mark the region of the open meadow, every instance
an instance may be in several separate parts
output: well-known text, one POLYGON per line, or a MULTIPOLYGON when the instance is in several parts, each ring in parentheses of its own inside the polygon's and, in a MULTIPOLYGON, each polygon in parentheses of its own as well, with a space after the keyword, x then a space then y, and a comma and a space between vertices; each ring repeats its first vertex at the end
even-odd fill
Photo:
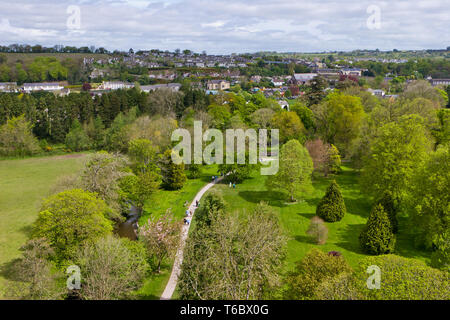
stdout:
POLYGON ((4 160, 0 161, 0 266, 2 266, 0 273, 0 298, 5 287, 7 275, 4 267, 9 263, 20 256, 20 248, 28 239, 32 224, 37 217, 39 208, 43 199, 48 196, 51 189, 58 178, 59 177, 77 172, 82 166, 85 155, 83 154, 68 155, 49 157, 42 157, 12 160, 4 160))

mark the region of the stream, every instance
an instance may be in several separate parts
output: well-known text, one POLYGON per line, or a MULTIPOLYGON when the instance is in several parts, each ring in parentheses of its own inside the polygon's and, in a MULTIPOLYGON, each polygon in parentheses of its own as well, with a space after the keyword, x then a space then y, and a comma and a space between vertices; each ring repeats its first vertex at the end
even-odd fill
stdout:
POLYGON ((118 230, 118 235, 121 237, 128 238, 133 241, 138 239, 137 238, 137 234, 139 215, 138 211, 136 207, 132 205, 130 208, 130 210, 126 221, 120 224, 118 230))

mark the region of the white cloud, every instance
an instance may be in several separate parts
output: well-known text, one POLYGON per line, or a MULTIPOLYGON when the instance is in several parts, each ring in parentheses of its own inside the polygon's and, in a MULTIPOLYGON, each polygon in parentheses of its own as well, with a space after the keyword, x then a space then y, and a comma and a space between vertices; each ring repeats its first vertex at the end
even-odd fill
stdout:
POLYGON ((109 49, 147 49, 154 48, 167 49, 186 48, 198 51, 206 50, 210 53, 223 53, 265 50, 295 51, 349 50, 359 48, 400 49, 444 48, 450 45, 449 28, 449 8, 445 0, 382 1, 374 0, 346 0, 300 1, 284 0, 229 0, 225 1, 195 0, 97 0, 69 1, 43 0, 39 1, 15 0, 2 3, 0 21, 6 19, 10 23, 0 30, 0 44, 21 43, 52 45, 56 44, 104 46, 109 49), (81 10, 81 32, 70 34, 66 24, 67 17, 66 10, 69 5, 79 5, 81 10), (369 16, 365 10, 373 3, 381 8, 381 29, 368 30, 366 21, 369 16))

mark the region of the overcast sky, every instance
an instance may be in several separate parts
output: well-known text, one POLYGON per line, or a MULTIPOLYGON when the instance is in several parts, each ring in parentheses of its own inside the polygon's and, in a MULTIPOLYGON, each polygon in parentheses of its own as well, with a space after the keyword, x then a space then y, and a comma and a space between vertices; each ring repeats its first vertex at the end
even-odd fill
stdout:
POLYGON ((306 1, 302 0, 94 0, 87 1, 43 0, 0 0, 0 44, 5 45, 13 43, 40 44, 51 47, 55 44, 104 47, 110 50, 147 49, 159 48, 164 50, 189 49, 199 52, 204 50, 212 54, 240 53, 261 51, 300 52, 364 49, 436 49, 450 47, 450 17, 449 0, 393 0, 389 1, 343 0, 306 1), (77 7, 81 13, 78 20, 77 7))

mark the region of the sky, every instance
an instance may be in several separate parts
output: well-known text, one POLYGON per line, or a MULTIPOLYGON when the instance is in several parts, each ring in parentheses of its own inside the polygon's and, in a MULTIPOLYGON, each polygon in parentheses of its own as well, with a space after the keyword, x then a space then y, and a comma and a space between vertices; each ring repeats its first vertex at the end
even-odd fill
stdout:
POLYGON ((209 54, 225 54, 263 51, 296 52, 347 51, 358 49, 403 50, 426 49, 443 49, 450 46, 450 0, 393 0, 389 1, 369 0, 324 0, 320 1, 286 0, 92 0, 67 1, 63 0, 7 0, 0 0, 0 45, 8 45, 14 43, 26 44, 86 46, 104 47, 109 50, 148 49, 159 49, 163 50, 188 49, 198 52, 205 51, 209 54))

